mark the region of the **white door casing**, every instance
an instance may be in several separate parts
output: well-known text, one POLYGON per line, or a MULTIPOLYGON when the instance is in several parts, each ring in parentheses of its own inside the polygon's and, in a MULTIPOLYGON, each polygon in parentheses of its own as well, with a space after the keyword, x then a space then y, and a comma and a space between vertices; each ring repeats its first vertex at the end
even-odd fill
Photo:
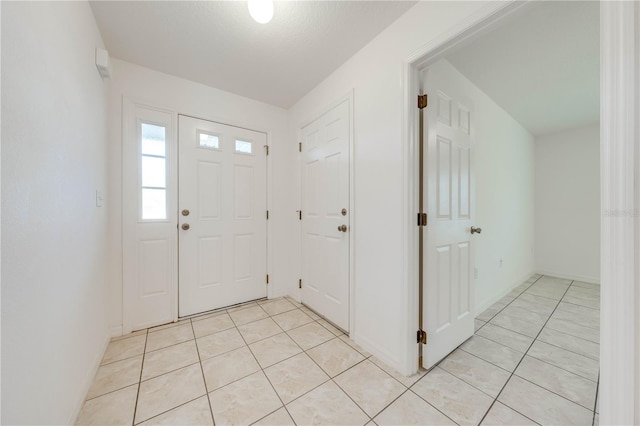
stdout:
POLYGON ((242 128, 180 115, 179 120, 179 192, 178 215, 179 267, 179 317, 186 316, 267 296, 267 209, 266 134, 242 128))
POLYGON ((123 103, 123 153, 122 157, 123 195, 122 235, 123 251, 123 334, 136 330, 174 321, 177 314, 175 292, 177 277, 177 252, 175 203, 177 198, 176 177, 177 156, 175 141, 175 116, 169 111, 140 104, 124 98, 123 103), (166 204, 166 215, 165 219, 143 219, 142 210, 142 124, 164 127, 166 204))
POLYGON ((470 234, 470 228, 473 224, 475 203, 473 164, 473 102, 461 92, 461 85, 455 80, 455 76, 447 73, 436 63, 423 72, 423 91, 428 94, 429 103, 425 111, 426 118, 425 135, 426 169, 424 174, 428 217, 424 254, 425 275, 423 309, 424 329, 428 336, 428 343, 424 348, 423 363, 429 369, 474 333, 474 301, 473 270, 475 265, 473 239, 478 237, 470 234))
POLYGON ((350 166, 351 122, 350 99, 346 99, 301 130, 302 139, 301 185, 302 221, 302 289, 301 294, 302 302, 344 330, 349 331, 350 281, 350 235, 351 230, 350 191, 350 166))

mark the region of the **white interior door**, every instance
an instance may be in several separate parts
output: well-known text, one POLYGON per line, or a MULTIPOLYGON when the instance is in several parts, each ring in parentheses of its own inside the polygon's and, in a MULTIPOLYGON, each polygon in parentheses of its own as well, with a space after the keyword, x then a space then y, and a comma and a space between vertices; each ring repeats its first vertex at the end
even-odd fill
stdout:
POLYGON ((462 91, 462 85, 456 81, 456 77, 439 66, 440 62, 428 68, 423 75, 423 87, 428 96, 428 105, 425 111, 426 118, 425 135, 426 169, 424 174, 428 217, 423 261, 425 266, 423 328, 427 333, 428 341, 423 354, 423 366, 429 369, 474 333, 473 303, 474 299, 473 270, 475 265, 473 239, 470 229, 473 225, 475 204, 473 162, 473 102, 462 91))
POLYGON ((185 316, 255 299, 265 297, 267 265, 266 252, 266 134, 258 132, 185 116, 179 116, 179 195, 178 208, 179 272, 179 316, 185 316))
POLYGON ((350 113, 350 100, 346 100, 316 120, 302 129, 302 168, 301 172, 302 228, 302 302, 344 330, 349 331, 349 251, 350 215, 349 209, 350 191, 349 181, 350 113))

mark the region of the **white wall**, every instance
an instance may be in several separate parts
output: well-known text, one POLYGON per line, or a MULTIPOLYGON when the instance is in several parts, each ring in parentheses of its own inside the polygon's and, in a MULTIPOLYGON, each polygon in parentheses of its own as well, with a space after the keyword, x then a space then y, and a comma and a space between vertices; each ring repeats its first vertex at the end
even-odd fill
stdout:
POLYGON ((108 340, 105 308, 106 286, 105 276, 107 207, 96 208, 96 189, 106 190, 106 85, 95 68, 95 47, 103 44, 89 5, 85 2, 2 2, 2 356, 2 424, 72 424, 80 408, 108 340))
POLYGON ((536 233, 535 266, 537 272, 552 275, 596 283, 600 282, 600 127, 596 124, 536 138, 535 154, 536 158, 536 197, 535 201, 536 233))
POLYGON ((474 101, 475 150, 474 158, 476 189, 476 226, 482 227, 482 233, 474 236, 478 274, 476 281, 475 305, 476 313, 480 313, 532 274, 534 266, 534 137, 520 124, 447 61, 443 60, 433 66, 445 67, 447 73, 456 74, 462 90, 474 101))
MULTIPOLYGON (((355 279, 353 283, 355 295, 353 338, 381 359, 408 373, 406 346, 409 330, 402 329, 408 296, 401 291, 404 264, 403 253, 403 165, 401 140, 403 121, 402 65, 416 50, 487 4, 483 2, 419 2, 290 109, 290 151, 295 151, 300 126, 353 89, 355 102, 354 109, 355 143, 354 153, 355 181, 355 210, 353 218, 355 237, 355 279)), ((525 254, 510 251, 519 237, 531 231, 526 229, 504 229, 498 226, 484 225, 486 241, 507 235, 501 253, 488 253, 485 260, 479 255, 480 261, 495 265, 480 268, 480 275, 485 281, 479 281, 478 288, 491 286, 491 271, 497 268, 497 256, 504 256, 505 262, 500 274, 502 287, 518 283, 511 281, 532 271, 532 240, 525 238, 525 254)), ((510 194, 517 193, 521 185, 529 185, 532 179, 532 168, 519 168, 534 154, 527 150, 514 153, 517 159, 498 163, 506 168, 491 176, 491 183, 477 187, 479 195, 492 202, 507 202, 510 194), (508 194, 490 190, 495 183, 508 185, 508 194)), ((507 145, 509 132, 519 132, 515 125, 506 131, 503 143, 495 148, 505 159, 516 148, 507 145)), ((525 204, 518 209, 509 204, 512 213, 525 215, 533 226, 529 215, 534 206, 525 204)), ((478 155, 477 162, 494 161, 492 149, 478 155)), ((492 223, 491 216, 478 214, 479 220, 492 223)), ((291 263, 298 266, 299 257, 296 251, 291 263)), ((290 294, 299 295, 296 287, 290 287, 290 294)), ((485 168, 498 169, 490 163, 485 168)))
POLYGON ((109 229, 109 248, 110 258, 108 278, 109 286, 109 323, 112 335, 120 335, 122 325, 122 240, 121 235, 122 215, 122 100, 124 96, 151 106, 161 107, 174 112, 262 131, 268 132, 270 151, 268 167, 270 175, 269 190, 269 242, 272 248, 269 252, 269 297, 275 297, 286 294, 286 284, 298 279, 287 260, 294 249, 297 204, 293 202, 291 194, 293 185, 291 178, 294 165, 290 150, 286 150, 287 124, 287 111, 283 109, 126 62, 113 59, 113 74, 109 96, 109 124, 108 128, 109 150, 109 229))

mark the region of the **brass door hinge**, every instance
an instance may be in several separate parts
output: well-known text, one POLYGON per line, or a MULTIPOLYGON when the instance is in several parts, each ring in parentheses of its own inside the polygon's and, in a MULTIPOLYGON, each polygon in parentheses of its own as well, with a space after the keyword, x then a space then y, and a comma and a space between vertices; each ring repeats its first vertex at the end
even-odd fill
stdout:
POLYGON ((269 210, 267 210, 266 213, 266 218, 268 221, 269 217, 269 210))
POLYGON ((299 287, 301 290, 302 286, 302 279, 299 279, 299 287))
POLYGON ((428 102, 428 98, 427 94, 422 94, 424 95, 418 95, 418 100, 417 104, 419 109, 423 109, 423 108, 427 107, 428 102))
POLYGON ((267 157, 269 154, 269 146, 267 145, 265 145, 266 153, 267 157))
POLYGON ((269 274, 266 274, 266 283, 269 284, 269 274))
POLYGON ((302 142, 299 142, 299 152, 302 152, 302 142))
POLYGON ((427 226, 428 220, 428 218, 427 213, 418 213, 417 216, 417 225, 418 227, 422 227, 427 226))
POLYGON ((300 210, 296 211, 298 212, 299 220, 302 220, 302 211, 300 210))
POLYGON ((427 334, 426 332, 422 330, 418 330, 417 333, 417 343, 421 343, 425 345, 427 344, 427 334))

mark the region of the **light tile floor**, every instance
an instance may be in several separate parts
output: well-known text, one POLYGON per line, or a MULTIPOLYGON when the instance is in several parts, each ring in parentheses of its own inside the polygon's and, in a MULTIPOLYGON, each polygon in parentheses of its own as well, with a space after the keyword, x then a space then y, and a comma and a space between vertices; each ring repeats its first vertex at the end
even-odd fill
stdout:
POLYGON ((599 286, 536 275, 477 317, 475 334, 429 372, 405 378, 359 347, 342 332, 305 307, 287 298, 259 301, 116 338, 110 343, 78 419, 77 424, 143 424, 207 425, 217 424, 302 425, 315 424, 338 425, 452 425, 456 424, 511 425, 540 424, 585 425, 598 424, 597 401, 599 329, 599 286))

